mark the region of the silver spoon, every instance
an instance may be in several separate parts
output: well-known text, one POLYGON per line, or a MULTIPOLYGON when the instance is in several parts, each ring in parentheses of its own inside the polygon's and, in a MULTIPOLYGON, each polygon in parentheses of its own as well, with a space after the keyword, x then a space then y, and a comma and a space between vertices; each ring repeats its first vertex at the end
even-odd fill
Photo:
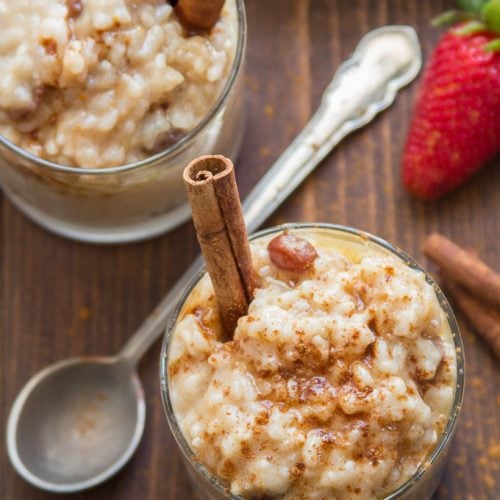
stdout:
MULTIPOLYGON (((59 362, 37 373, 23 388, 14 402, 7 423, 7 448, 11 462, 20 475, 35 486, 52 492, 74 492, 96 485, 117 472, 134 453, 143 434, 145 415, 145 405, 142 387, 136 371, 138 361, 163 331, 168 318, 192 276, 202 268, 202 260, 198 259, 189 268, 130 339, 119 354, 113 357, 82 357, 59 362)), ((390 26, 374 30, 362 39, 352 57, 341 65, 324 93, 320 107, 304 129, 247 197, 244 208, 248 231, 255 231, 318 164, 344 136, 371 121, 374 116, 392 103, 398 90, 413 80, 421 66, 421 51, 415 31, 407 26, 390 26)))

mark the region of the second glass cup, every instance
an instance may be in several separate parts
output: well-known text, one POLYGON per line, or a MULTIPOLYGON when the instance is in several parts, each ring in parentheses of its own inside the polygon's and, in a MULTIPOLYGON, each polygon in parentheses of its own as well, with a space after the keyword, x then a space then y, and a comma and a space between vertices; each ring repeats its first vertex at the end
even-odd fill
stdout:
POLYGON ((148 238, 170 230, 188 219, 190 214, 182 181, 182 170, 193 158, 201 155, 218 153, 236 159, 242 142, 245 116, 243 102, 243 69, 247 33, 244 0, 230 0, 235 8, 236 29, 234 58, 225 85, 215 103, 198 125, 177 142, 166 149, 150 157, 135 163, 106 168, 84 168, 61 165, 32 155, 0 135, 0 184, 7 197, 26 215, 42 226, 61 235, 83 241, 102 243, 126 242, 148 238))

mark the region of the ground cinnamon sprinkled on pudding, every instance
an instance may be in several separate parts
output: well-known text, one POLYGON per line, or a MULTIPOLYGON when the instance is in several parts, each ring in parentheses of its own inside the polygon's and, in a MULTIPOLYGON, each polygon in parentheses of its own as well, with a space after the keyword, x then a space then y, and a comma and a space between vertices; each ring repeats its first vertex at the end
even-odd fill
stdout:
POLYGON ((230 487, 231 493, 247 497, 328 499, 375 498, 388 494, 412 476, 420 465, 424 464, 447 423, 453 400, 456 375, 455 351, 448 323, 435 294, 422 272, 409 267, 394 256, 375 248, 356 252, 340 246, 334 247, 331 240, 313 232, 304 235, 315 248, 317 256, 302 274, 285 270, 274 265, 267 247, 271 236, 252 243, 253 261, 260 278, 260 285, 246 315, 240 318, 232 342, 219 342, 221 331, 209 279, 206 275, 195 288, 180 315, 172 337, 169 354, 170 396, 179 425, 196 458, 230 487))

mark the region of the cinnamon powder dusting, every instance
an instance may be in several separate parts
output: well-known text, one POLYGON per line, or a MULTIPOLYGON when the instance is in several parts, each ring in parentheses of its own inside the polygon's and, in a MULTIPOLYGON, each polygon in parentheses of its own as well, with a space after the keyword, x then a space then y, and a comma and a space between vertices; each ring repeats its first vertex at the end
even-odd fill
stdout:
POLYGON ((210 282, 204 279, 195 290, 196 303, 184 310, 189 313, 179 319, 172 341, 171 363, 189 363, 190 374, 172 373, 172 400, 181 429, 200 461, 216 475, 223 478, 232 494, 252 498, 309 498, 313 492, 319 498, 364 498, 385 496, 408 479, 408 471, 424 462, 443 431, 452 403, 456 372, 455 351, 449 328, 431 285, 427 284, 424 275, 386 254, 368 253, 352 260, 339 250, 312 238, 300 248, 314 248, 305 261, 302 254, 290 267, 290 253, 279 240, 264 240, 253 243, 252 256, 260 284, 246 314, 239 320, 232 340, 221 343, 214 334, 206 336, 198 314, 204 297, 211 295, 210 282), (210 443, 202 434, 210 428, 210 443), (191 330, 186 325, 198 325, 196 332, 191 330), (275 263, 287 261, 285 266, 275 263))

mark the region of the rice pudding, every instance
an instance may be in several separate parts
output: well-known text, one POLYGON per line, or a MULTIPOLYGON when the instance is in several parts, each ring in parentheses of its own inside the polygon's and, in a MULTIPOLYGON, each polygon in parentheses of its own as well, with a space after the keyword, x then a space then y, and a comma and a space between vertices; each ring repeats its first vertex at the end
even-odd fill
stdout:
POLYGON ((112 0, 104 3, 94 0, 22 0, 15 2, 0 0, 0 20, 4 28, 0 34, 0 181, 7 196, 32 219, 55 232, 87 241, 109 242, 128 241, 158 234, 190 218, 181 178, 182 169, 194 157, 215 152, 237 157, 243 134, 243 113, 242 74, 246 32, 243 0, 226 0, 218 20, 211 30, 188 30, 166 0, 112 0))
POLYGON ((205 275, 195 286, 181 309, 169 341, 167 375, 170 400, 178 427, 197 461, 228 487, 229 494, 246 498, 381 498, 396 490, 424 464, 446 429, 454 401, 458 375, 455 345, 449 323, 433 288, 424 274, 380 246, 347 244, 323 231, 305 230, 299 233, 313 245, 318 255, 308 269, 302 272, 287 271, 275 265, 267 247, 274 234, 252 242, 252 252, 261 283, 245 317, 240 318, 232 341, 220 343, 221 330, 209 276, 205 275))
POLYGON ((0 134, 34 155, 60 164, 84 167, 109 167, 136 162, 168 147, 197 125, 213 105, 227 80, 234 57, 237 26, 235 16, 234 0, 228 0, 215 27, 208 32, 191 36, 182 25, 170 4, 164 0, 152 0, 137 2, 130 0, 111 0, 104 2, 93 0, 21 0, 16 2, 0 0, 0 16, 3 27, 0 36, 0 134))

